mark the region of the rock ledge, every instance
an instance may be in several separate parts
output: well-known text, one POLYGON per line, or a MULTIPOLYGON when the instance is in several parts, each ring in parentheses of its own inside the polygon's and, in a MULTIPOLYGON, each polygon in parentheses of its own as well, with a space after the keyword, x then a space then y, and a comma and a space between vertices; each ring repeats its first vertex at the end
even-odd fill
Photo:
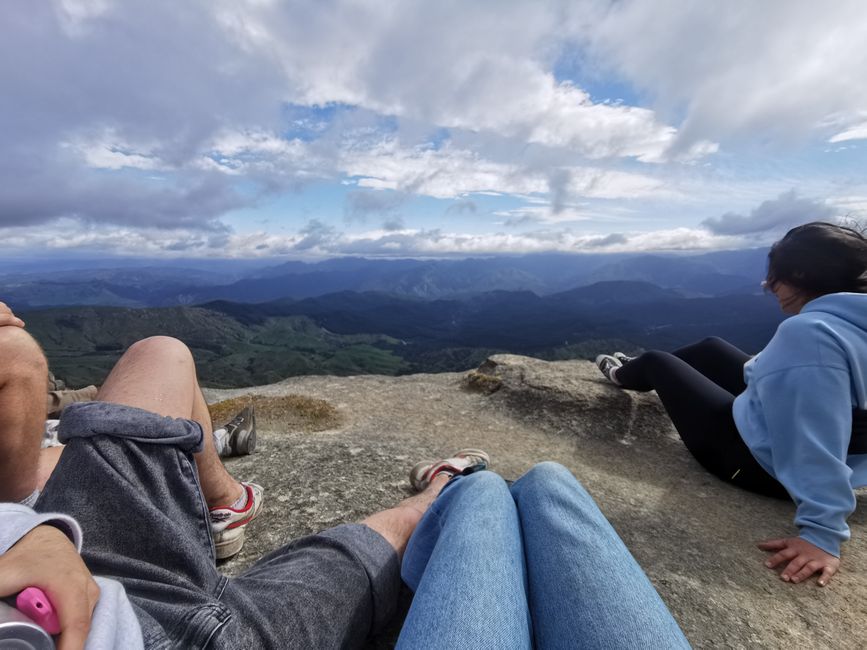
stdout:
MULTIPOLYGON (((493 468, 507 478, 515 478, 538 461, 554 460, 570 468, 593 495, 656 586, 696 648, 864 648, 867 635, 867 494, 859 494, 859 507, 850 520, 853 539, 844 547, 844 568, 829 587, 785 584, 761 564, 764 554, 753 545, 758 539, 793 534, 793 505, 732 489, 703 471, 683 447, 655 395, 630 393, 609 385, 590 362, 580 361, 547 362, 514 355, 495 355, 473 372, 407 376, 299 377, 268 386, 237 390, 206 390, 209 403, 242 395, 279 396, 293 394, 327 401, 340 413, 333 428, 322 431, 287 430, 282 423, 260 418, 259 448, 253 456, 229 460, 229 468, 236 476, 261 483, 266 489, 265 514, 253 528, 244 552, 224 569, 233 574, 262 554, 290 539, 391 506, 408 494, 407 471, 417 459, 440 456, 462 447, 481 447, 491 452, 493 468)), ((370 643, 370 648, 390 648, 393 632, 370 643)))

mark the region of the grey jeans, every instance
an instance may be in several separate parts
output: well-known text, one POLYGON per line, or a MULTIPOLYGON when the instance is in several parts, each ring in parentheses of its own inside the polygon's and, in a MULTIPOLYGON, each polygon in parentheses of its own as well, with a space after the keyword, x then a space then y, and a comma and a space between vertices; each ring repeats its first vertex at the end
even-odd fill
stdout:
POLYGON ((62 415, 59 437, 67 445, 35 508, 40 512, 62 512, 77 518, 84 532, 83 557, 91 573, 116 579, 123 584, 139 618, 146 648, 358 648, 393 615, 400 583, 397 553, 378 533, 360 524, 343 525, 293 541, 259 560, 252 568, 234 579, 221 575, 216 566, 207 508, 202 496, 192 453, 201 449, 202 429, 195 421, 162 417, 139 409, 99 401, 69 405, 62 415))

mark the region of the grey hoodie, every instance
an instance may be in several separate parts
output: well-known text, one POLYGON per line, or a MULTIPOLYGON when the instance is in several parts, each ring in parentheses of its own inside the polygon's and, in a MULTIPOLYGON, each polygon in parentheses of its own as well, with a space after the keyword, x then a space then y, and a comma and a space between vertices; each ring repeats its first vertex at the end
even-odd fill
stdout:
MULTIPOLYGON (((86 650, 106 650, 118 648, 133 650, 144 649, 140 625, 122 585, 113 580, 99 577, 94 577, 101 590, 98 603, 94 611, 91 628, 86 645, 86 650)), ((30 508, 19 504, 9 503, 0 503, 0 555, 4 554, 23 537, 34 528, 43 524, 53 525, 67 534, 80 553, 82 540, 82 532, 77 522, 71 517, 61 514, 37 514, 30 508)))

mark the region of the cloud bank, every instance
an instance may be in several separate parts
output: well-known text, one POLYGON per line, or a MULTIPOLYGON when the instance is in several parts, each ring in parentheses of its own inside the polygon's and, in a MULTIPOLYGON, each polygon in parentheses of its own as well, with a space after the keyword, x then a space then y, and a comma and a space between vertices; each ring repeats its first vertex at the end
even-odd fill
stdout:
POLYGON ((797 225, 813 221, 831 221, 838 211, 823 202, 798 196, 797 192, 793 190, 779 196, 777 199, 765 201, 747 215, 727 213, 719 217, 703 220, 702 225, 716 235, 745 235, 775 231, 787 230, 797 225))
POLYGON ((0 230, 7 246, 25 248, 80 246, 96 250, 218 253, 221 242, 260 254, 331 254, 368 250, 375 254, 459 254, 466 251, 574 250, 724 245, 847 205, 857 214, 867 213, 865 181, 854 174, 804 190, 790 173, 781 182, 818 199, 779 194, 780 178, 768 184, 762 204, 748 212, 746 197, 723 207, 721 197, 737 197, 745 174, 765 172, 759 163, 737 168, 740 152, 791 147, 815 141, 857 148, 867 137, 867 87, 861 79, 867 66, 867 20, 860 1, 830 3, 774 0, 723 9, 707 3, 582 0, 439 2, 403 0, 384 7, 378 0, 291 1, 257 0, 154 0, 143 4, 110 0, 0 2, 0 230), (345 189, 339 206, 278 214, 279 230, 261 232, 241 217, 319 186, 345 189), (441 225, 411 212, 419 197, 443 202, 441 225))

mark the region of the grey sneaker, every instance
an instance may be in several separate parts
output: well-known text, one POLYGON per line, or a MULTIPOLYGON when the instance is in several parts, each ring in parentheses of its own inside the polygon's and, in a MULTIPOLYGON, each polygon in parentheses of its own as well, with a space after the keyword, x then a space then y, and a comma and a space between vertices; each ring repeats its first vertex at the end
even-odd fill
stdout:
POLYGON ((476 449, 464 449, 455 453, 453 457, 437 461, 428 460, 417 463, 410 472, 410 482, 415 491, 422 491, 429 486, 431 480, 437 475, 444 472, 451 475, 466 474, 486 469, 490 462, 490 457, 486 452, 476 449))
POLYGON ((256 425, 254 407, 248 406, 241 411, 227 424, 222 428, 226 431, 220 451, 220 457, 244 455, 253 453, 256 446, 256 425))
POLYGON ((633 356, 629 356, 621 352, 614 352, 612 356, 616 358, 621 364, 625 364, 632 361, 638 357, 633 356))
POLYGON ((602 354, 596 357, 595 363, 604 376, 613 383, 619 386, 615 373, 613 371, 622 366, 622 363, 615 356, 602 354))

